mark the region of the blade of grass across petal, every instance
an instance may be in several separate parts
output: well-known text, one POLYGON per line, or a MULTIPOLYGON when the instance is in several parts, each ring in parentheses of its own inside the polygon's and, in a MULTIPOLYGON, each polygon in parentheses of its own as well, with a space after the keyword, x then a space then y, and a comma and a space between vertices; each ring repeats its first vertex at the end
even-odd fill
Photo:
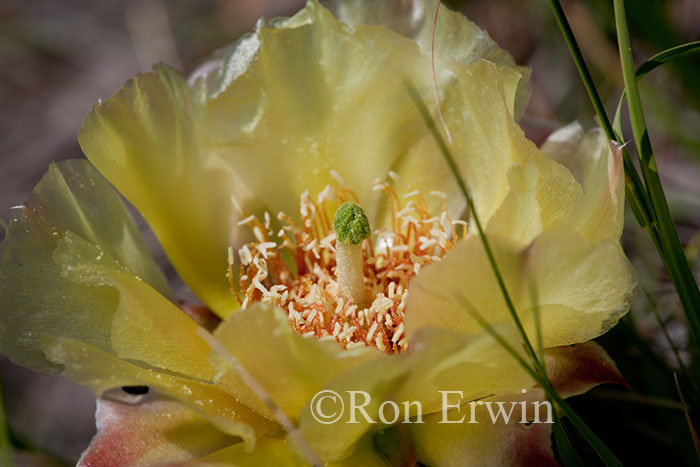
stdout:
POLYGON ((544 354, 544 349, 542 333, 541 318, 541 311, 539 305, 538 291, 536 285, 533 280, 530 287, 532 301, 532 305, 535 327, 538 358, 542 374, 546 374, 546 370, 544 354))
POLYGON ((661 248, 660 253, 668 264, 667 269, 683 307, 696 347, 700 341, 700 293, 685 256, 673 222, 660 179, 647 129, 637 84, 624 5, 624 0, 614 0, 615 21, 618 33, 618 41, 628 106, 635 144, 637 148, 642 176, 645 182, 656 218, 661 248))
POLYGON ((464 181, 461 176, 453 157, 439 132, 427 108, 412 83, 405 81, 405 86, 432 135, 436 141, 461 190, 478 231, 491 266, 516 327, 521 336, 528 354, 532 360, 533 366, 529 365, 493 328, 484 318, 471 308, 468 301, 463 296, 461 301, 470 314, 503 348, 507 350, 538 383, 545 391, 547 395, 569 418, 607 466, 622 466, 620 462, 615 456, 575 412, 563 400, 556 392, 544 371, 543 364, 538 358, 526 334, 508 293, 492 252, 487 238, 484 232, 464 181))
MULTIPOLYGON (((562 425, 558 413, 554 410, 554 425, 552 428, 553 434, 556 442, 557 450, 565 467, 583 467, 583 464, 562 425)), ((545 363, 544 350, 542 343, 541 320, 538 297, 534 282, 531 286, 531 292, 533 299, 533 311, 535 318, 535 322, 537 333, 539 357, 541 366, 541 374, 547 375, 545 363)), ((548 396, 547 400, 552 404, 552 399, 548 396)))
POLYGON ((553 387, 546 374, 542 374, 538 372, 536 367, 531 367, 516 351, 471 305, 465 297, 455 297, 463 306, 465 310, 474 319, 512 356, 518 361, 521 365, 543 389, 548 397, 568 418, 604 462, 608 466, 622 466, 622 464, 608 448, 568 404, 561 398, 553 387))
MULTIPOLYGON (((554 410, 554 425, 552 429, 556 442, 558 452, 565 467, 583 467, 583 464, 560 422, 559 414, 554 410)), ((542 336, 540 308, 536 284, 533 282, 531 285, 532 307, 534 316, 537 342, 537 348, 541 375, 547 375, 542 336)), ((546 399, 552 404, 551 397, 546 399)))
POLYGON ((413 84, 405 79, 404 84, 411 98, 416 106, 431 134, 438 145, 443 156, 458 184, 467 204, 467 208, 477 228, 481 241, 507 307, 517 329, 520 334, 527 352, 535 365, 539 367, 537 356, 518 316, 511 298, 506 288, 505 283, 496 263, 494 255, 479 218, 464 180, 454 159, 420 95, 413 84))

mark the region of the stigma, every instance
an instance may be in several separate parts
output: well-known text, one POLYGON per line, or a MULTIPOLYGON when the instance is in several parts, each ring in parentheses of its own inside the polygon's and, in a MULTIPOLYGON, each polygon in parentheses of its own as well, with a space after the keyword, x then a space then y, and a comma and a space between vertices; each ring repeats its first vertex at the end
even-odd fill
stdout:
POLYGON ((291 329, 306 337, 336 341, 348 349, 363 346, 374 347, 388 353, 402 352, 410 347, 403 325, 409 282, 422 268, 441 259, 466 233, 466 222, 459 220, 452 220, 445 211, 445 196, 437 191, 429 193, 442 199, 442 207, 432 213, 429 204, 420 191, 411 191, 401 195, 386 181, 376 180, 374 190, 384 192, 384 202, 388 204, 389 219, 385 226, 371 232, 369 222, 355 194, 345 186, 327 187, 313 199, 307 191, 300 198, 300 224, 284 213, 278 213, 276 217, 279 228, 274 228, 271 216, 266 212, 261 220, 255 216, 246 216, 238 223, 251 229, 256 240, 242 246, 238 251, 238 262, 233 248, 229 248, 229 280, 243 310, 256 302, 267 302, 278 306, 287 313, 291 329))
POLYGON ((351 202, 344 202, 336 211, 333 221, 333 229, 336 235, 335 252, 336 266, 335 270, 338 287, 338 293, 351 304, 363 308, 367 305, 367 296, 364 278, 363 251, 362 242, 370 236, 370 226, 366 214, 359 204, 351 202))

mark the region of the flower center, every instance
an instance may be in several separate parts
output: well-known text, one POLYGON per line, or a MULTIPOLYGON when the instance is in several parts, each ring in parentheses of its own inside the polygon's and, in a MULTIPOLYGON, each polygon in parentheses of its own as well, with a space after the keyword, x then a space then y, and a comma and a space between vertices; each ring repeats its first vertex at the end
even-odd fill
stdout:
POLYGON ((335 340, 348 349, 360 346, 372 346, 390 354, 408 350, 409 345, 404 332, 404 315, 409 283, 422 267, 439 260, 453 247, 460 236, 456 231, 461 225, 461 238, 466 234, 466 222, 459 220, 451 220, 445 210, 445 195, 439 192, 429 193, 442 199, 442 206, 437 214, 431 213, 426 200, 419 191, 411 191, 400 196, 388 182, 377 180, 373 189, 383 191, 390 210, 390 228, 375 230, 368 238, 352 243, 356 250, 355 284, 359 283, 360 293, 346 290, 343 275, 343 248, 349 244, 339 242, 332 227, 333 207, 343 203, 356 204, 358 200, 354 193, 345 186, 327 187, 313 200, 307 191, 300 196, 301 225, 297 225, 289 216, 281 212, 276 216, 283 226, 276 234, 272 231, 270 215, 266 212, 262 220, 250 215, 238 223, 251 228, 256 240, 243 246, 237 253, 240 259, 238 284, 237 288, 233 271, 235 261, 233 249, 229 248, 229 279, 243 310, 258 301, 277 305, 288 313, 290 328, 304 336, 335 340))

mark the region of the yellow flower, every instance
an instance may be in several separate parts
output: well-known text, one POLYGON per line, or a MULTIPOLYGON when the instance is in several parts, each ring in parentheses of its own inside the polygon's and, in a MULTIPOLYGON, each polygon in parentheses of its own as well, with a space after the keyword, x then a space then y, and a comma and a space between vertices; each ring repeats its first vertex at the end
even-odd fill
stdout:
MULTIPOLYGON (((459 220, 466 204, 403 83, 409 79, 428 103, 433 91, 430 56, 433 1, 401 7, 355 1, 331 3, 334 14, 313 1, 292 18, 260 22, 255 31, 205 64, 187 80, 164 64, 135 78, 88 114, 78 138, 89 161, 71 161, 52 166, 12 222, 0 250, 0 350, 15 362, 40 371, 61 372, 100 395, 97 436, 81 461, 87 465, 189 461, 242 465, 293 465, 319 460, 332 465, 385 465, 400 459, 440 466, 551 462, 550 426, 513 423, 443 424, 443 391, 455 391, 457 405, 476 400, 536 402, 544 397, 527 373, 475 322, 457 298, 464 297, 517 348, 521 346, 474 227, 459 220), (364 264, 358 273, 367 295, 342 295, 336 276, 336 243, 329 219, 344 200, 362 205, 374 232, 359 248, 364 264), (221 322, 199 307, 179 306, 109 180, 140 211, 156 234, 178 274, 221 322), (348 406, 359 390, 372 399, 356 424, 346 412, 335 424, 320 423, 314 416, 312 398, 321 391, 335 391, 348 406), (409 403, 413 420, 422 406, 424 423, 381 423, 384 402, 409 403)), ((437 79, 443 114, 454 139, 451 149, 466 180, 516 309, 531 338, 535 335, 533 307, 538 307, 550 378, 563 396, 578 394, 601 382, 622 380, 606 353, 590 341, 610 329, 628 308, 635 276, 619 245, 624 204, 620 163, 598 130, 586 134, 575 124, 554 133, 540 150, 525 138, 517 124, 526 96, 526 72, 469 20, 444 8, 440 12, 435 40, 437 79)), ((447 415, 460 419, 458 407, 447 415)))

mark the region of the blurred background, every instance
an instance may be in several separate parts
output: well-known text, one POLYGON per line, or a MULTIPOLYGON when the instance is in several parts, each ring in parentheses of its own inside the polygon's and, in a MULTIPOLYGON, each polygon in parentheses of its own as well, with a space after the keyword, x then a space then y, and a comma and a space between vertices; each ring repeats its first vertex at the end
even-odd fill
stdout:
MULTIPOLYGON (((98 99, 110 96, 131 76, 163 61, 187 74, 209 54, 252 29, 257 18, 289 15, 304 5, 302 0, 130 0, 95 1, 85 0, 1 0, 0 5, 0 224, 10 221, 13 206, 21 204, 52 161, 83 157, 75 138, 83 118, 98 99)), ((630 214, 622 242, 652 300, 641 292, 629 316, 601 341, 617 362, 634 391, 605 386, 577 399, 573 404, 624 463, 678 465, 693 463, 693 452, 682 411, 669 376, 677 364, 652 311, 652 302, 684 359, 688 333, 675 294, 654 248, 630 214)), ((475 0, 444 2, 463 11, 515 57, 516 62, 533 68, 532 94, 523 125, 528 135, 539 144, 554 128, 576 119, 587 127, 594 125, 593 111, 546 0, 475 0)), ((700 233, 700 59, 696 56, 659 68, 641 82, 641 91, 662 180, 687 254, 697 273, 700 233)), ((17 465, 73 465, 94 433, 94 396, 60 377, 35 374, 14 365, 0 356, 0 381, 17 465)), ((563 1, 565 10, 611 116, 622 87, 611 0, 563 1)), ((628 13, 637 64, 661 50, 684 42, 700 40, 700 0, 637 0, 629 2, 628 13)), ((152 247, 176 289, 185 292, 143 221, 139 219, 152 247)))

